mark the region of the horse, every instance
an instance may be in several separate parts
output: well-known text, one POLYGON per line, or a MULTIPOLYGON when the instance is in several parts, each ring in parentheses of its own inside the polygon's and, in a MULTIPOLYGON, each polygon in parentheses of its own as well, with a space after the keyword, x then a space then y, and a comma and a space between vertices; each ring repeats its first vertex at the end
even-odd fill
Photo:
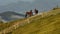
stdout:
POLYGON ((30 17, 34 14, 33 13, 31 9, 30 12, 26 12, 25 17, 30 17))
POLYGON ((38 15, 38 10, 37 9, 34 10, 36 15, 37 13, 38 15))

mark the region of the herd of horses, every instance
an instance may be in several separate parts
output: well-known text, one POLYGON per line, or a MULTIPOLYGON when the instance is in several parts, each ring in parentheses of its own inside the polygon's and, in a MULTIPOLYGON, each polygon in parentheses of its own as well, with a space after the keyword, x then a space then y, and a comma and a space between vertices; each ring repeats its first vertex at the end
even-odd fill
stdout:
MULTIPOLYGON (((26 18, 29 17, 33 16, 33 13, 31 9, 28 13, 27 11, 25 15, 26 18)), ((37 14, 38 14, 38 10, 36 9, 34 9, 34 13, 37 14)))

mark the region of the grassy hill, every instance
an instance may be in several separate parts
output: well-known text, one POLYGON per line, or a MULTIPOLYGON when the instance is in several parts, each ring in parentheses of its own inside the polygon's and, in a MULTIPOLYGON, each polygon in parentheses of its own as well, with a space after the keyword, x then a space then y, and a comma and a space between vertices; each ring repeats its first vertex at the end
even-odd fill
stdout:
POLYGON ((11 32, 7 33, 10 34, 60 34, 60 9, 55 9, 57 10, 51 10, 47 12, 39 13, 42 15, 38 15, 34 17, 33 15, 32 18, 23 19, 19 20, 12 21, 7 23, 0 23, 0 30, 2 30, 6 28, 11 27, 15 24, 16 26, 16 24, 21 22, 21 21, 25 22, 25 20, 29 19, 30 23, 29 24, 26 20, 26 24, 24 23, 22 23, 26 25, 22 26, 21 26, 16 29, 15 29, 11 32))
POLYGON ((40 15, 30 19, 31 20, 32 20, 30 23, 23 26, 21 26, 12 32, 12 34, 60 34, 60 9, 55 9, 57 10, 51 10, 47 12, 45 12, 43 13, 43 17, 40 15))
POLYGON ((5 29, 6 28, 7 28, 15 24, 16 22, 24 20, 25 19, 21 19, 12 21, 6 23, 0 22, 0 31, 5 29))

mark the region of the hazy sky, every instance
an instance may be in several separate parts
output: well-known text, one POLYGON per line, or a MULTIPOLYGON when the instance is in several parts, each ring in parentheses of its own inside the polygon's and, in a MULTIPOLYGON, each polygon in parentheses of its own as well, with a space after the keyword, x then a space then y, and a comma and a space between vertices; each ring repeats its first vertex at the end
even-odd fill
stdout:
POLYGON ((0 12, 10 11, 21 12, 28 11, 32 9, 37 8, 39 11, 48 10, 56 6, 58 2, 59 7, 60 5, 60 0, 0 0, 0 12))

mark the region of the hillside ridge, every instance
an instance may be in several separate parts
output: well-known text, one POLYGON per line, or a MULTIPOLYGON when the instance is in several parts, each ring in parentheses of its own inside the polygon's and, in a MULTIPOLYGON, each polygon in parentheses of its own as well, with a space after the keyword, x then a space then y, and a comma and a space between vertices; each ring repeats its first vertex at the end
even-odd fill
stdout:
MULTIPOLYGON (((34 16, 28 18, 19 22, 15 23, 14 25, 7 28, 1 31, 0 30, 0 34, 4 33, 5 34, 11 32, 16 29, 20 26, 24 26, 26 24, 31 23, 31 21, 35 20, 35 19, 32 19, 34 18, 38 16, 40 16, 41 19, 42 18, 48 16, 46 15, 50 16, 58 14, 59 12, 54 13, 48 12, 42 12, 44 13, 40 13, 34 16)), ((37 18, 36 19, 37 20, 38 19, 40 18, 37 18)), ((52 22, 51 24, 53 24, 52 22)))

